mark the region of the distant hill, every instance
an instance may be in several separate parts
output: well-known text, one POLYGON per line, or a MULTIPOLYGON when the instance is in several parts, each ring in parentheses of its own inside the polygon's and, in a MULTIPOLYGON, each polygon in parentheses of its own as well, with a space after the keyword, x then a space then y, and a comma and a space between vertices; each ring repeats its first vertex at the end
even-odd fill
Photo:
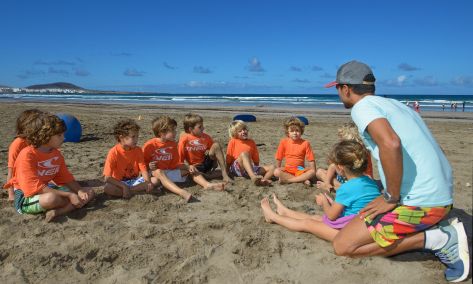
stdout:
POLYGON ((10 86, 0 85, 0 88, 12 88, 10 86))
POLYGON ((80 87, 70 83, 62 82, 55 82, 57 83, 44 84, 32 85, 25 88, 32 89, 67 89, 80 90, 84 90, 84 89, 80 87))

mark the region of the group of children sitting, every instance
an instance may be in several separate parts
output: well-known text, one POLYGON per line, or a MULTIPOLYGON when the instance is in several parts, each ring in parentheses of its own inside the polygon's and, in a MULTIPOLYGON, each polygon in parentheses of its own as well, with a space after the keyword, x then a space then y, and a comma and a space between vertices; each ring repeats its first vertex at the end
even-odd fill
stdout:
MULTIPOLYGON (((321 206, 325 214, 320 217, 288 209, 273 194, 273 201, 277 208, 275 213, 271 208, 268 197, 262 200, 261 205, 266 221, 279 224, 291 230, 310 232, 324 239, 332 240, 340 228, 346 224, 365 206, 380 194, 377 185, 372 179, 371 159, 353 123, 347 124, 339 130, 340 141, 333 148, 329 156, 330 165, 327 170, 317 169, 311 144, 302 138, 305 124, 294 116, 284 121, 286 137, 281 140, 275 155, 276 165, 260 165, 259 153, 255 141, 249 138, 247 125, 241 120, 232 121, 228 130, 230 138, 225 155, 221 145, 204 132, 203 117, 192 113, 185 115, 183 122, 184 131, 176 143, 177 124, 175 120, 167 116, 156 117, 152 122, 153 137, 140 148, 137 144, 140 127, 133 119, 124 119, 117 122, 112 131, 117 143, 109 151, 105 162, 103 174, 105 180, 104 191, 107 195, 126 199, 140 192, 151 193, 163 188, 180 196, 188 203, 198 200, 179 185, 189 178, 205 189, 222 191, 232 183, 232 177, 247 177, 257 186, 269 186, 275 178, 282 184, 301 182, 308 185, 317 180, 317 187, 325 191, 316 197, 316 203, 321 206), (223 177, 221 182, 209 181, 217 177, 223 177), (336 192, 335 201, 329 196, 330 192, 336 192)), ((9 191, 9 200, 14 201, 15 208, 19 213, 34 214, 46 212, 46 221, 52 221, 55 217, 82 207, 94 198, 95 194, 91 188, 81 187, 68 170, 63 157, 59 149, 63 142, 66 129, 65 123, 53 114, 34 109, 25 111, 17 118, 16 137, 9 147, 7 183, 3 187, 9 191)))

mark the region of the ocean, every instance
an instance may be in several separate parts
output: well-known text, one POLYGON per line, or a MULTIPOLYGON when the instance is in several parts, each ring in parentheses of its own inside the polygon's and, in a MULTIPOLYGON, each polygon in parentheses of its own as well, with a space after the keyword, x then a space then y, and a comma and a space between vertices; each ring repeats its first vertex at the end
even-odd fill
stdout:
MULTIPOLYGON (((344 106, 339 100, 337 95, 311 95, 289 94, 176 94, 103 94, 86 93, 82 94, 0 94, 0 99, 24 101, 38 101, 92 103, 148 104, 183 105, 214 106, 212 107, 224 106, 249 107, 256 106, 260 107, 295 108, 302 108, 313 107, 331 109, 340 109, 344 106)), ((465 105, 464 112, 473 112, 473 95, 386 95, 378 94, 376 95, 396 99, 405 104, 409 103, 412 107, 415 101, 419 102, 421 111, 456 111, 451 107, 455 102, 457 105, 457 112, 463 111, 463 102, 465 105)))

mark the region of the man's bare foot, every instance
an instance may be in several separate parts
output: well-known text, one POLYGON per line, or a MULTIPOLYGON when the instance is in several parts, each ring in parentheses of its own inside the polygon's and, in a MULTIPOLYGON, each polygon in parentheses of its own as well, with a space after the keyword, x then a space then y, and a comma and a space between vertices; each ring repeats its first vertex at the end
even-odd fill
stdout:
POLYGON ((50 222, 57 216, 57 211, 54 209, 47 211, 45 215, 45 221, 49 223, 50 222))
POLYGON ((263 185, 262 184, 261 181, 263 177, 259 175, 252 177, 251 180, 252 181, 254 185, 259 186, 263 185))
POLYGON ((224 191, 225 189, 225 183, 223 182, 219 183, 208 183, 207 187, 205 189, 209 190, 224 191))
POLYGON ((269 223, 273 223, 270 217, 271 214, 274 214, 270 206, 268 197, 266 197, 261 200, 261 206, 264 217, 266 222, 269 223))
POLYGON ((277 198, 275 194, 273 194, 273 202, 274 202, 276 206, 276 210, 277 214, 281 215, 282 216, 286 216, 286 214, 285 213, 287 208, 283 205, 281 201, 277 198))

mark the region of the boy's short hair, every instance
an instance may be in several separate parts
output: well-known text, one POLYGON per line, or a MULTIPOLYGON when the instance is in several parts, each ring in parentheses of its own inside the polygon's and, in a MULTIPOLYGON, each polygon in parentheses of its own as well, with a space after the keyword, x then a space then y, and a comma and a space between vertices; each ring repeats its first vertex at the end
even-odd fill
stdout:
POLYGON ((25 138, 25 130, 27 126, 33 118, 33 116, 41 113, 43 112, 37 109, 30 109, 23 111, 18 117, 16 123, 16 137, 25 138))
POLYGON ((198 123, 203 124, 203 119, 200 115, 191 113, 189 113, 184 116, 183 124, 184 130, 187 133, 189 133, 189 128, 194 128, 198 123))
POLYGON ((113 129, 113 134, 116 140, 116 141, 120 142, 120 136, 125 137, 129 136, 133 132, 138 133, 140 129, 140 126, 132 119, 122 119, 116 123, 113 129))
POLYGON ((357 127, 355 123, 351 121, 352 122, 346 123, 341 127, 338 130, 338 135, 340 139, 341 140, 354 140, 363 145, 363 141, 360 135, 357 127))
POLYGON ((304 133, 305 125, 299 118, 295 117, 291 117, 287 119, 286 119, 283 124, 285 131, 286 135, 288 134, 290 127, 292 127, 294 126, 299 128, 301 132, 301 136, 304 133))
POLYGON ((152 124, 152 129, 155 136, 155 137, 159 137, 160 134, 165 133, 171 131, 177 127, 177 122, 173 119, 167 116, 163 116, 153 119, 152 124))
POLYGON ((27 142, 34 147, 37 148, 49 142, 52 136, 60 134, 66 132, 67 128, 63 120, 55 115, 48 113, 36 113, 30 115, 27 124, 25 124, 24 134, 27 142))
POLYGON ((244 121, 240 120, 236 120, 232 121, 229 127, 228 132, 230 138, 234 138, 236 137, 238 132, 244 129, 248 129, 248 127, 246 123, 244 121))

